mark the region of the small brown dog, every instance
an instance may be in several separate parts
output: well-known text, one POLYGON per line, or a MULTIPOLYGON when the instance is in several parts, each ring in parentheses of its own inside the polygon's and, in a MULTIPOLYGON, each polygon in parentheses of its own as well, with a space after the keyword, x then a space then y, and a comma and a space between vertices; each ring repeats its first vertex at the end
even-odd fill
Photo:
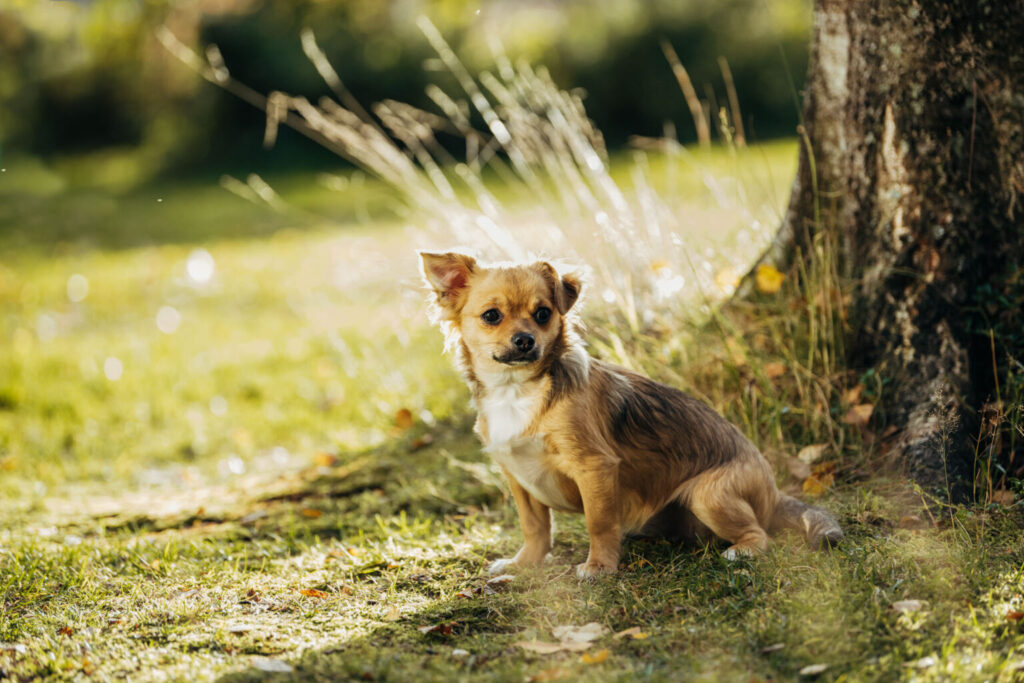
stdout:
POLYGON ((844 535, 830 514, 778 492, 769 463, 741 432, 705 404, 677 390, 627 370, 589 357, 578 336, 579 320, 572 310, 580 295, 582 281, 576 274, 560 274, 548 263, 485 266, 459 253, 421 253, 423 276, 435 294, 437 317, 470 387, 479 414, 474 428, 509 480, 526 542, 513 558, 495 561, 490 572, 540 564, 552 548, 551 509, 584 513, 590 540, 589 558, 576 569, 581 579, 617 570, 623 534, 631 532, 706 540, 716 536, 731 543, 725 557, 766 550, 770 533, 785 527, 800 530, 812 546, 833 545, 844 535))

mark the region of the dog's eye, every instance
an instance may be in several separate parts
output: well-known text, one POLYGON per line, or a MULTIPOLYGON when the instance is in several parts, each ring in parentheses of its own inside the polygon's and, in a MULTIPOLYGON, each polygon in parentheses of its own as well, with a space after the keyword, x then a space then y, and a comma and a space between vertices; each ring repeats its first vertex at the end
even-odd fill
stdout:
POLYGON ((551 316, 551 310, 546 307, 542 307, 537 309, 533 315, 534 318, 537 323, 542 325, 547 323, 551 316))
POLYGON ((501 321, 502 315, 500 311, 492 308, 484 312, 481 317, 484 322, 490 325, 496 325, 501 321))

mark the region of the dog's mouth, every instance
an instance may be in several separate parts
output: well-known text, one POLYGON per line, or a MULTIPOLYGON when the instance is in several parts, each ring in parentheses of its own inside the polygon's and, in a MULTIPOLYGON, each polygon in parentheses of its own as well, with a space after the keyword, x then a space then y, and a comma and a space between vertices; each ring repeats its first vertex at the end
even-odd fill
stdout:
POLYGON ((536 361, 539 357, 539 350, 535 347, 528 351, 520 351, 515 349, 507 351, 501 354, 491 354, 494 361, 509 365, 527 365, 536 361))

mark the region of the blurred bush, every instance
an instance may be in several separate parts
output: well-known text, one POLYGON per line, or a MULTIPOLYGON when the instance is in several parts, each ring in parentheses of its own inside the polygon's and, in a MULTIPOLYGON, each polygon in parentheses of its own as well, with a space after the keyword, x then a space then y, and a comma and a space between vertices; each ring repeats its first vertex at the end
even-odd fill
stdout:
MULTIPOLYGON (((727 102, 718 57, 725 56, 734 75, 748 137, 761 139, 792 134, 797 120, 796 92, 803 80, 810 15, 809 0, 566 0, 489 0, 298 0, 290 3, 253 0, 6 0, 0 12, 0 149, 49 157, 122 155, 121 173, 142 178, 161 171, 248 164, 260 156, 264 115, 199 79, 167 53, 154 37, 155 29, 164 24, 182 41, 195 47, 216 42, 232 75, 262 92, 279 89, 312 97, 330 94, 302 52, 298 32, 308 25, 350 90, 365 104, 391 97, 433 109, 423 92, 426 85, 446 78, 414 20, 424 13, 437 25, 472 69, 494 68, 493 46, 499 42, 510 56, 546 65, 560 86, 583 88, 589 112, 612 146, 622 145, 630 134, 658 136, 671 121, 683 142, 694 139, 693 121, 659 44, 669 39, 690 73, 698 94, 713 113, 727 102)), ((328 160, 327 153, 295 135, 283 135, 273 155, 279 164, 317 165, 328 160)))

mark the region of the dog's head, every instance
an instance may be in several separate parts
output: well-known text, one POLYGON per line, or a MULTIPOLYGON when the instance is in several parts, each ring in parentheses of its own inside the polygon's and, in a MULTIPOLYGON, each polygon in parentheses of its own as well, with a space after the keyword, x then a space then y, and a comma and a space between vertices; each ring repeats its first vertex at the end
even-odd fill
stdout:
POLYGON ((537 364, 559 349, 564 340, 569 312, 579 299, 582 283, 577 273, 560 274, 552 264, 542 261, 520 265, 483 266, 470 256, 457 253, 436 253, 420 252, 424 280, 435 294, 442 325, 446 325, 462 339, 475 367, 494 371, 537 364))

